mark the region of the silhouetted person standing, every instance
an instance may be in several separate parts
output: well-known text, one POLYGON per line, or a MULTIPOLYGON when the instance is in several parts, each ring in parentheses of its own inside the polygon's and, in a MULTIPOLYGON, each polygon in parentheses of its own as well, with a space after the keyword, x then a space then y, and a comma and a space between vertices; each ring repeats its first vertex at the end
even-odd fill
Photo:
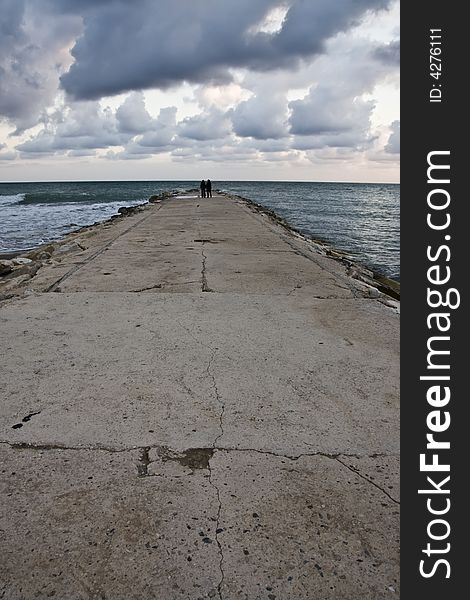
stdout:
POLYGON ((212 197, 212 184, 209 178, 206 183, 207 197, 212 197))
POLYGON ((206 184, 204 180, 202 180, 200 184, 201 198, 205 198, 206 196, 206 184))

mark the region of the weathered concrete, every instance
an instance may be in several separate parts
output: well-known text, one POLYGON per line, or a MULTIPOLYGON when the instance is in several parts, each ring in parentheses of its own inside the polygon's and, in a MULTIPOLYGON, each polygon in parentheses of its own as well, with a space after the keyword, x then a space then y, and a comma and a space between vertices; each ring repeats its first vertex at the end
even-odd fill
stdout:
POLYGON ((239 199, 217 196, 212 199, 172 198, 126 217, 70 236, 73 248, 57 254, 0 307, 3 353, 1 376, 0 451, 2 458, 2 547, 0 597, 14 599, 40 598, 136 600, 186 598, 304 599, 398 598, 399 441, 398 424, 398 315, 386 299, 347 275, 346 267, 320 253, 315 245, 286 230, 239 199))

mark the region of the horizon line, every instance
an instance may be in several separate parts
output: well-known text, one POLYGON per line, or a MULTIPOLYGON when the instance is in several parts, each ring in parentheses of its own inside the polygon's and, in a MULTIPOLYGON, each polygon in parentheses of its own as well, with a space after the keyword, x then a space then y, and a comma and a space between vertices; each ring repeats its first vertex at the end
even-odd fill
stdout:
MULTIPOLYGON (((38 183, 104 183, 137 182, 191 182, 193 181, 198 182, 199 178, 189 179, 55 179, 33 180, 16 180, 0 181, 0 185, 5 184, 38 183)), ((388 185, 400 185, 400 182, 386 181, 376 182, 378 181, 339 181, 331 180, 277 179, 218 179, 214 182, 227 183, 225 182, 241 183, 245 182, 250 183, 327 183, 357 185, 365 184, 388 185)))

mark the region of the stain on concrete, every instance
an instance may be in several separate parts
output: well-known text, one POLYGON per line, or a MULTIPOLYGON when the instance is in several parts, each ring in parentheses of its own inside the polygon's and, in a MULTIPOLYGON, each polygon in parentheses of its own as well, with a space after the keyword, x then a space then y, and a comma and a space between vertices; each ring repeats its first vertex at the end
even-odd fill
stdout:
POLYGON ((179 453, 177 453, 167 448, 162 447, 157 450, 158 454, 164 462, 169 461, 173 461, 178 462, 181 466, 189 468, 193 470, 200 469, 208 469, 210 460, 214 453, 214 448, 192 448, 179 453))

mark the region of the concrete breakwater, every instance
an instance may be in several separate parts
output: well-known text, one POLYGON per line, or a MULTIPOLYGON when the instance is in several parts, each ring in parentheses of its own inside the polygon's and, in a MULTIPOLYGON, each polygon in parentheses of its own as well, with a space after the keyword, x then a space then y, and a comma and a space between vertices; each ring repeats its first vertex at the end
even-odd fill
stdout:
MULTIPOLYGON (((118 214, 105 221, 82 227, 73 232, 68 234, 62 239, 28 251, 17 251, 0 255, 0 301, 4 298, 10 296, 9 291, 13 289, 20 293, 25 283, 36 274, 42 265, 62 261, 62 255, 71 251, 84 249, 76 240, 77 236, 89 235, 93 231, 102 227, 117 219, 135 214, 144 210, 145 204, 128 207, 124 206, 118 210, 118 214)), ((333 247, 328 242, 318 239, 310 239, 270 209, 244 197, 219 192, 220 195, 243 201, 251 209, 269 217, 273 221, 285 228, 291 233, 309 242, 310 248, 319 253, 340 261, 347 266, 347 275, 352 277, 366 284, 366 290, 369 294, 384 299, 388 296, 396 300, 400 300, 400 284, 351 260, 347 254, 333 247), (377 294, 374 289, 379 290, 383 295, 377 294)), ((157 204, 172 197, 178 196, 179 192, 168 192, 150 197, 148 203, 157 204)), ((198 190, 187 190, 186 195, 198 194, 198 190)), ((395 303, 389 304, 399 310, 399 305, 395 303)))
POLYGON ((54 246, 33 251, 2 277, 0 317, 4 347, 0 408, 4 548, 1 575, 5 598, 55 597, 60 598, 287 598, 350 599, 398 597, 399 490, 398 303, 378 288, 374 276, 331 254, 331 249, 303 238, 254 205, 227 194, 204 200, 191 193, 163 198, 128 211, 125 217, 78 231, 54 246))

